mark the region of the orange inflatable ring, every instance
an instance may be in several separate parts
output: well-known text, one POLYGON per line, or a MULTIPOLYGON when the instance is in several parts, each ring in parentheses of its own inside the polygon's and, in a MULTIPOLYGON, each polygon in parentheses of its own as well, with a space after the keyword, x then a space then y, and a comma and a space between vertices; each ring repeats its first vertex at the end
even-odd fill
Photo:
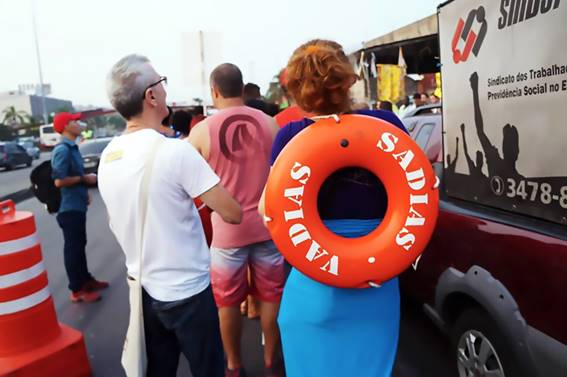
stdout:
POLYGON ((416 261, 430 240, 438 215, 438 180, 427 157, 407 134, 391 124, 373 117, 358 115, 335 116, 317 121, 298 134, 285 146, 275 163, 267 181, 265 220, 275 243, 288 262, 304 274, 322 283, 336 287, 357 288, 375 287, 399 274, 416 261), (344 167, 359 167, 367 169, 378 177, 384 185, 388 196, 388 206, 385 217, 377 228, 367 235, 352 239, 342 237, 328 230, 319 216, 317 208, 318 192, 325 180, 334 172, 344 167))

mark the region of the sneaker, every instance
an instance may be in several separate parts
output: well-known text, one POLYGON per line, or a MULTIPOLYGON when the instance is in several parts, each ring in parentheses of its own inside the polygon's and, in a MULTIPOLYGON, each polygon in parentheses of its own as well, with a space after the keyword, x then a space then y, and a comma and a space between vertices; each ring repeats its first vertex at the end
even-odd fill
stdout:
POLYGON ((75 303, 80 302, 91 303, 97 301, 101 299, 101 295, 97 292, 92 292, 84 289, 76 292, 71 292, 70 296, 70 300, 75 303))
POLYGON ((92 279, 88 281, 85 285, 83 289, 89 291, 97 291, 105 289, 109 287, 109 282, 99 281, 93 278, 92 279))

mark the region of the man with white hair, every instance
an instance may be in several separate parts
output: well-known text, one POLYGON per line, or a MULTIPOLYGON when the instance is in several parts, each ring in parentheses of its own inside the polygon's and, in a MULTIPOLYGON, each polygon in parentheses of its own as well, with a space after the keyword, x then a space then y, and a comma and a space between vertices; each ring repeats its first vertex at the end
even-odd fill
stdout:
POLYGON ((198 377, 223 376, 223 353, 217 312, 210 285, 209 269, 210 257, 199 216, 192 199, 199 198, 228 223, 240 223, 242 214, 240 206, 219 183, 219 179, 200 155, 190 144, 182 140, 165 138, 158 132, 162 120, 167 114, 165 85, 168 79, 158 75, 146 57, 129 54, 114 65, 107 79, 107 90, 111 105, 128 121, 125 133, 112 141, 103 152, 99 169, 99 188, 109 214, 110 226, 126 256, 126 265, 129 279, 141 277, 144 325, 148 363, 147 376, 176 376, 180 351, 187 357, 193 376, 198 377))

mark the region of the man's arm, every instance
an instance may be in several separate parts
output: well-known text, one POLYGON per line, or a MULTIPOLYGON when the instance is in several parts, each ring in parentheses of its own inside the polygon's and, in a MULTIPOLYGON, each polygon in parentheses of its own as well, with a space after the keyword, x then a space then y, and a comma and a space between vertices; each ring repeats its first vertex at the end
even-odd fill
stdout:
POLYGON ((265 199, 267 184, 266 185, 263 190, 258 205, 258 211, 260 215, 261 215, 263 219, 265 215, 265 199))
MULTIPOLYGON (((274 118, 268 116, 268 123, 270 130, 272 133, 272 142, 275 140, 276 136, 280 129, 279 125, 278 124, 274 118)), ((264 220, 265 210, 265 198, 267 183, 266 185, 263 189, 260 199, 258 203, 258 211, 259 213, 262 217, 264 220)), ((265 220, 264 223, 265 225, 265 220)))
POLYGON ((187 139, 203 157, 208 160, 209 156, 210 146, 210 139, 206 119, 194 126, 191 130, 189 135, 187 139))
MULTIPOLYGON (((279 153, 290 140, 289 134, 284 133, 285 128, 281 130, 274 119, 274 123, 276 128, 275 130, 270 162, 272 166, 273 165, 279 153)), ((265 199, 267 186, 267 182, 263 189, 262 194, 258 203, 258 211, 264 221, 264 225, 266 225, 265 212, 265 199)), ((271 167, 270 170, 271 173, 271 167)))
POLYGON ((239 204, 221 184, 217 184, 199 197, 209 208, 220 215, 225 222, 232 224, 239 224, 242 220, 242 211, 239 204))
POLYGON ((470 174, 472 174, 476 167, 468 152, 468 149, 465 134, 465 127, 462 123, 460 127, 463 141, 463 147, 467 164, 468 165, 470 174))
POLYGON ((181 156, 179 160, 179 172, 180 182, 186 193, 191 197, 200 199, 210 208, 221 216, 226 222, 236 224, 240 223, 242 218, 242 213, 240 205, 231 195, 219 182, 219 178, 214 172, 205 160, 191 144, 182 144, 181 156))
POLYGON ((460 138, 456 137, 455 158, 455 162, 458 158, 459 154, 459 139, 460 138))
POLYGON ((267 116, 268 120, 268 124, 271 132, 272 132, 272 141, 274 140, 280 128, 278 125, 278 124, 274 118, 269 116, 267 116))
POLYGON ((81 176, 66 176, 69 170, 71 155, 71 151, 66 147, 57 147, 53 152, 51 163, 52 167, 52 177, 54 180, 54 185, 58 188, 65 187, 69 187, 81 184, 92 185, 96 184, 96 175, 92 174, 81 176))
POLYGON ((56 187, 60 188, 63 187, 69 187, 74 186, 79 184, 83 184, 89 186, 95 185, 97 182, 97 178, 96 174, 89 174, 82 176, 78 176, 68 177, 61 179, 55 179, 54 183, 56 187))
POLYGON ((477 72, 474 72, 470 78, 470 82, 473 95, 475 122, 476 127, 478 136, 483 149, 486 153, 492 147, 493 147, 484 131, 484 127, 482 113, 480 108, 479 97, 478 80, 479 80, 477 72))
POLYGON ((81 176, 74 176, 70 177, 66 177, 62 179, 56 179, 54 180, 54 184, 57 188, 68 187, 74 186, 83 183, 83 177, 81 176))
POLYGON ((459 142, 459 138, 457 137, 456 137, 456 149, 455 156, 451 161, 450 157, 449 159, 450 155, 447 155, 447 164, 448 162, 447 170, 453 174, 455 173, 457 160, 458 160, 459 147, 458 146, 459 142))
POLYGON ((258 203, 258 212, 260 215, 262 219, 265 226, 267 226, 267 219, 265 214, 266 196, 267 186, 267 182, 263 189, 261 196, 258 203))

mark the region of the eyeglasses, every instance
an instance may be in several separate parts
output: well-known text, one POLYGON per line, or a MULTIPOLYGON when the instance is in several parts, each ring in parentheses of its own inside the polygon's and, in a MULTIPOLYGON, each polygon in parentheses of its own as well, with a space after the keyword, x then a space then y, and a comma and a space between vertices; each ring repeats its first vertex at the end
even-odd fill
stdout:
POLYGON ((166 86, 167 84, 167 77, 165 76, 160 76, 160 79, 146 87, 146 88, 143 93, 142 99, 145 99, 145 95, 147 91, 148 90, 153 87, 163 82, 166 86))

